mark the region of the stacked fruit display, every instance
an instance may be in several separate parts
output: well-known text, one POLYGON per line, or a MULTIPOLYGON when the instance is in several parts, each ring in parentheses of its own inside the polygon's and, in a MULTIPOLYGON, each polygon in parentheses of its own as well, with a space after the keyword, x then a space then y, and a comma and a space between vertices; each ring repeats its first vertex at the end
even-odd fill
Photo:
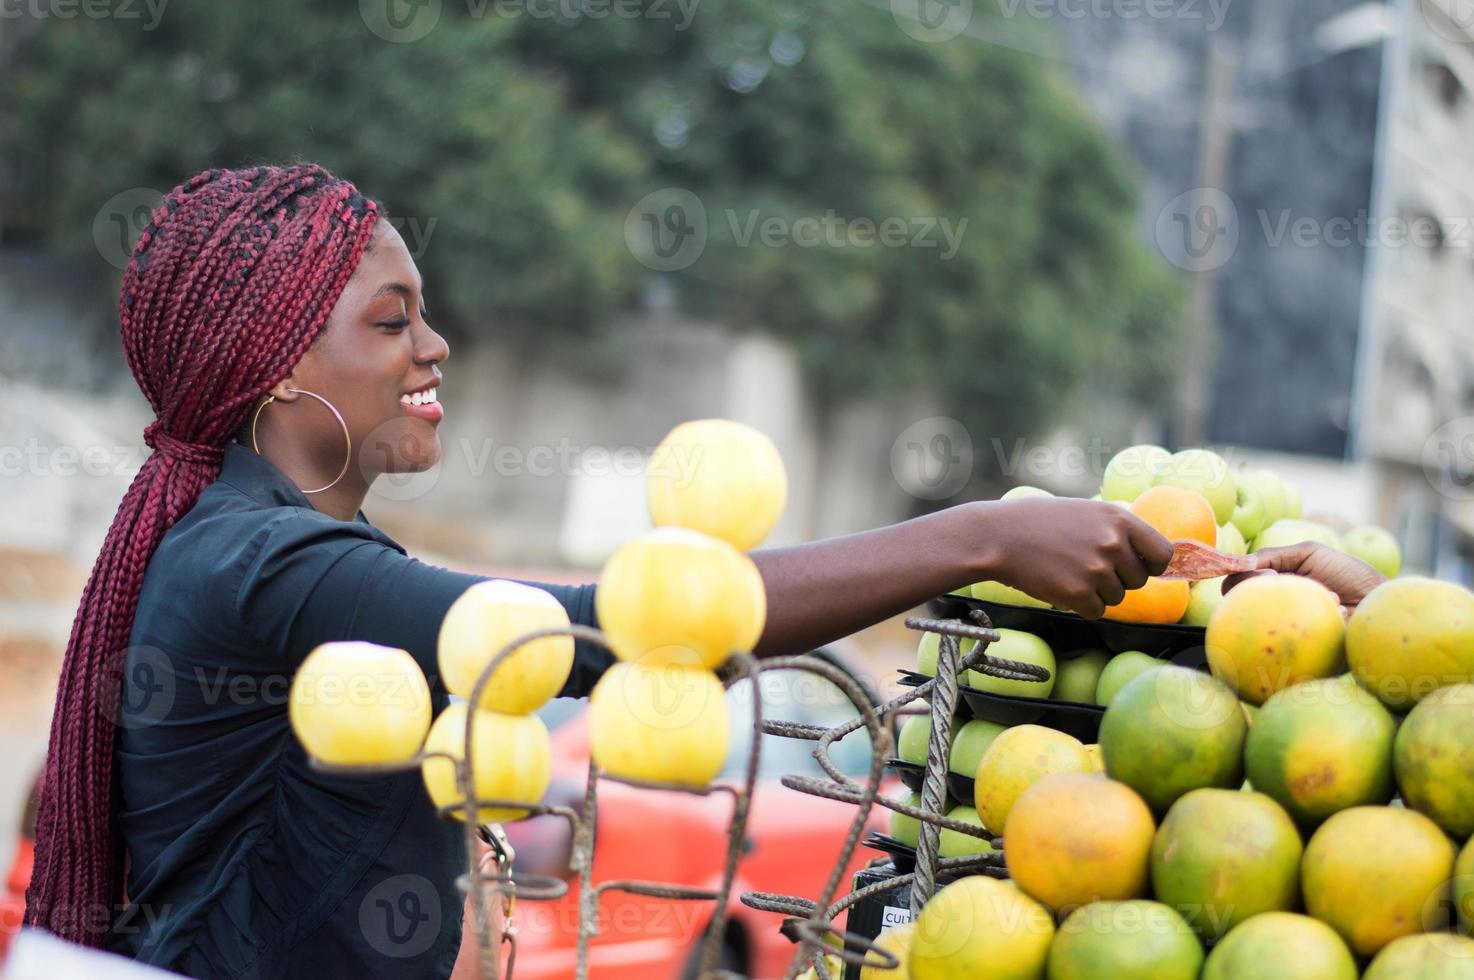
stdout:
MULTIPOLYGON (((766 537, 783 511, 787 490, 783 463, 770 439, 745 425, 716 419, 683 423, 655 450, 647 477, 648 502, 654 530, 621 546, 604 567, 595 601, 601 628, 619 662, 606 671, 590 696, 591 751, 594 761, 612 777, 697 788, 709 784, 724 760, 729 734, 724 688, 713 672, 735 651, 752 650, 765 626, 766 596, 757 568, 743 552, 766 537)), ((324 644, 311 653, 295 677, 290 700, 291 725, 310 756, 328 765, 369 768, 412 764, 418 757, 429 796, 446 812, 464 818, 466 802, 457 778, 469 727, 473 757, 469 777, 475 799, 534 805, 542 799, 550 778, 549 735, 535 711, 565 685, 574 659, 574 639, 564 633, 521 642, 487 675, 497 653, 535 630, 568 630, 569 619, 562 605, 543 589, 497 579, 475 584, 452 604, 438 634, 438 665, 448 692, 460 698, 431 723, 430 691, 422 670, 408 652, 361 642, 324 644)), ((512 821, 528 814, 516 806, 481 807, 477 822, 512 821)))
MULTIPOLYGON (((1059 658, 1053 691, 1065 686, 1078 698, 1095 674, 1097 699, 1106 704, 1097 735, 1104 772, 1094 771, 1086 747, 1068 735, 1039 725, 997 726, 973 720, 954 726, 952 769, 971 766, 979 823, 1001 837, 1010 882, 976 875, 960 878, 936 892, 909 929, 906 967, 912 980, 982 976, 1005 978, 1309 978, 1474 977, 1474 774, 1474 595, 1457 585, 1413 577, 1391 579, 1366 596, 1347 621, 1336 596, 1310 579, 1284 575, 1249 579, 1223 597, 1205 627, 1206 671, 1146 658, 1094 656, 1067 681, 1066 667, 1086 657, 1059 658)), ((901 753, 924 752, 924 734, 902 732, 901 753)), ((1015 659, 1032 646, 1015 640, 988 650, 1015 659)))
MULTIPOLYGON (((1124 505, 1171 540, 1192 539, 1233 555, 1315 540, 1364 560, 1390 578, 1401 572, 1401 554, 1394 536, 1378 526, 1361 524, 1339 533, 1325 523, 1304 518, 1301 496, 1297 488, 1268 469, 1234 473, 1222 457, 1205 449, 1191 449, 1172 454, 1158 446, 1140 445, 1121 450, 1107 464, 1097 499, 1124 505)), ((1108 619, 1139 623, 1184 623, 1203 627, 1221 595, 1222 578, 1194 583, 1154 578, 1105 613, 1108 619)), ((986 582, 973 585, 966 593, 987 601, 1043 608, 1049 605, 1003 583, 986 582)), ((1035 487, 1015 487, 1002 498, 1050 494, 1035 487)))

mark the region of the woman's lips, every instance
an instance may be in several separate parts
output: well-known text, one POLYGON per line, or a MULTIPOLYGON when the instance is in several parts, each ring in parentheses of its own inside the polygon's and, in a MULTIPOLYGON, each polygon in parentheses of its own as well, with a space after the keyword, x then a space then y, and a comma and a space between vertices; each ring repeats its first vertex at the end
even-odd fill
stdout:
POLYGON ((405 412, 413 416, 434 422, 440 421, 444 415, 444 409, 438 401, 418 405, 401 403, 401 406, 405 412))
POLYGON ((443 418, 444 410, 439 402, 435 385, 400 397, 400 405, 406 413, 433 422, 438 422, 443 418))

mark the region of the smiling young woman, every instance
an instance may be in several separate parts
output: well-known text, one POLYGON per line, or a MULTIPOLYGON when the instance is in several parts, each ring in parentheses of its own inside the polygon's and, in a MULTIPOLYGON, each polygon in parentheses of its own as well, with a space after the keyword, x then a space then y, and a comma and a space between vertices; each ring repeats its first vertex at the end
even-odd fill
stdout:
MULTIPOLYGON (((289 728, 286 693, 297 666, 323 641, 363 640, 408 650, 431 680, 436 712, 448 703, 436 669, 436 633, 449 606, 481 577, 419 562, 368 520, 360 506, 380 474, 423 471, 441 458, 439 386, 449 347, 429 323, 419 270, 376 203, 317 165, 201 172, 166 195, 137 242, 122 284, 119 313, 126 362, 157 416, 143 434, 153 450, 119 506, 81 600, 63 663, 42 790, 26 922, 69 939, 200 977, 447 977, 460 946, 463 905, 454 881, 465 860, 460 830, 437 818, 415 772, 367 780, 314 772, 289 728)), ((999 580, 1063 608, 1094 617, 1166 565, 1170 544, 1138 518, 1111 504, 1059 498, 969 503, 879 530, 754 554, 769 602, 759 656, 806 651, 976 580, 999 580)), ((607 655, 579 644, 562 696, 586 696, 610 661, 607 655)), ((594 586, 547 586, 574 622, 595 625, 594 586)))

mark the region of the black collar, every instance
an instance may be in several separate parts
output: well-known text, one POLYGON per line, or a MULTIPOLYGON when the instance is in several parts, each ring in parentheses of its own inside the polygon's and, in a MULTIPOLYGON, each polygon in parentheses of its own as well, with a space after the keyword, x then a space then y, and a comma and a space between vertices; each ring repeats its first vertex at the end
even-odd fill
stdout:
MULTIPOLYGON (((304 493, 266 458, 240 443, 232 441, 225 445, 219 480, 230 485, 264 507, 281 506, 294 506, 314 509, 304 493)), ((366 524, 370 523, 360 508, 354 520, 366 524)))

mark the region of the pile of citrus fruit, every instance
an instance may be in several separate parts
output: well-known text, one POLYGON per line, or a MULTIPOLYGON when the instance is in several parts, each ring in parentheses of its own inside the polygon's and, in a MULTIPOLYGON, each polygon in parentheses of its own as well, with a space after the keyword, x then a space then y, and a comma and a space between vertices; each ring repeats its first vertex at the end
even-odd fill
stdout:
MULTIPOLYGON (((1335 595, 1307 578, 1268 575, 1245 581, 1218 602, 1204 629, 1207 671, 1135 654, 1044 655, 1029 634, 1010 635, 988 652, 1046 665, 1054 676, 1033 692, 1086 700, 1105 705, 1096 747, 1041 725, 1001 726, 975 719, 953 725, 948 765, 974 777, 976 821, 1000 837, 1010 881, 975 875, 957 879, 936 893, 908 929, 906 967, 910 980, 952 980, 963 977, 1092 978, 1140 977, 1227 980, 1378 978, 1474 978, 1474 640, 1474 593, 1453 584, 1415 577, 1389 578, 1346 618, 1335 595)), ((899 753, 925 761, 927 717, 904 726, 899 753)), ((918 666, 935 668, 935 638, 923 638, 918 666)), ((984 686, 1008 683, 985 677, 971 680, 984 686)))
MULTIPOLYGON (((603 568, 595 601, 600 624, 619 662, 606 671, 590 696, 591 751, 595 763, 610 775, 638 781, 697 787, 710 783, 724 761, 729 735, 725 690, 714 672, 733 652, 752 650, 764 630, 767 597, 757 568, 744 551, 765 539, 782 513, 788 489, 783 464, 771 440, 755 430, 727 419, 685 422, 670 433, 653 455, 647 476, 647 497, 654 530, 622 545, 603 568)), ((566 629, 570 622, 562 605, 544 590, 514 582, 492 579, 472 586, 455 601, 442 622, 438 638, 438 669, 454 702, 432 721, 429 684, 410 653, 365 642, 326 643, 312 652, 294 678, 289 707, 291 725, 308 754, 323 763, 351 767, 398 766, 421 758, 421 773, 432 801, 462 818, 466 804, 452 760, 463 760, 469 725, 474 797, 509 804, 479 808, 478 822, 517 820, 544 797, 550 778, 549 731, 534 712, 565 687, 575 655, 573 637, 553 634, 518 644, 488 675, 494 657, 532 631, 566 629)))
MULTIPOLYGON (((1231 555, 1314 540, 1361 558, 1391 578, 1401 571, 1401 552, 1393 535, 1374 524, 1349 527, 1340 533, 1322 521, 1305 519, 1299 489, 1267 469, 1234 474, 1223 457, 1204 449, 1191 449, 1172 454, 1157 446, 1137 445, 1118 452, 1107 464, 1097 499, 1125 506, 1170 540, 1195 540, 1231 555)), ((1122 602, 1107 609, 1104 618, 1135 623, 1204 625, 1221 598, 1222 578, 1193 582, 1152 577, 1142 588, 1130 591, 1122 602)), ((1048 604, 1000 582, 981 582, 964 591, 975 598, 1016 605, 1046 608, 1048 604)), ((1014 487, 1002 499, 1051 494, 1037 487, 1014 487)))

